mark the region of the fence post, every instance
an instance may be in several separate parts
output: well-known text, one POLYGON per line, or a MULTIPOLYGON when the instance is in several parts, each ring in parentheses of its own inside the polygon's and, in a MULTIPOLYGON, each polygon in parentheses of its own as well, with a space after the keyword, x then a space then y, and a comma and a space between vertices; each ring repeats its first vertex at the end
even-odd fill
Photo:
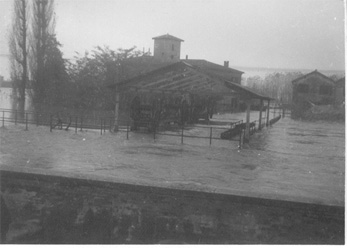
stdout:
POLYGON ((52 115, 50 115, 50 132, 52 132, 52 115))
POLYGON ((101 133, 100 133, 102 136, 103 126, 103 122, 101 118, 101 130, 100 128, 101 133))
POLYGON ((154 125, 154 130, 153 135, 155 141, 156 138, 156 125, 154 125))
POLYGON ((28 131, 28 113, 26 113, 26 127, 25 131, 28 131))
POLYGON ((112 118, 110 118, 109 123, 109 132, 111 132, 112 126, 112 118))
POLYGON ((4 114, 5 112, 3 110, 2 123, 2 127, 4 127, 4 114))
POLYGON ((106 131, 106 117, 103 121, 103 128, 105 134, 106 131))
POLYGON ((15 110, 15 125, 17 125, 17 110, 15 110))
POLYGON ((210 127, 210 147, 212 143, 212 127, 210 127))
POLYGON ((39 120, 37 119, 39 119, 39 115, 37 111, 36 114, 36 126, 40 125, 39 124, 39 120))
POLYGON ((81 117, 81 124, 80 131, 82 131, 83 123, 83 117, 81 117))
POLYGON ((184 124, 182 124, 182 128, 181 137, 181 144, 183 144, 184 130, 184 124))
POLYGON ((78 119, 76 115, 75 120, 75 133, 77 133, 77 119, 78 119))
POLYGON ((127 128, 126 137, 128 141, 129 138, 128 134, 129 132, 129 120, 127 123, 127 128))

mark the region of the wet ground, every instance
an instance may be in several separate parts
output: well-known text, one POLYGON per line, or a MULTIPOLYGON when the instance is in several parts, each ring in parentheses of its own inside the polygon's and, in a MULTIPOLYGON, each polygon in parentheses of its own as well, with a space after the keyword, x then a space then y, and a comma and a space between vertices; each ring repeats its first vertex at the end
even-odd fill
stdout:
MULTIPOLYGON (((285 118, 251 137, 250 143, 241 150, 238 149, 238 141, 220 141, 214 140, 211 147, 208 139, 185 138, 183 146, 179 137, 162 136, 158 135, 154 141, 153 134, 131 133, 127 141, 124 131, 117 134, 107 133, 101 136, 99 131, 85 131, 75 134, 74 131, 54 130, 51 134, 48 127, 29 126, 29 131, 24 131, 23 126, 9 125, 1 129, 0 167, 15 170, 23 170, 51 174, 57 174, 76 177, 85 177, 120 182, 233 194, 332 205, 344 205, 345 163, 345 131, 344 124, 319 122, 314 123, 297 121, 285 118)), ((216 120, 235 120, 244 119, 245 113, 231 115, 215 116, 216 120)), ((189 133, 209 132, 197 127, 189 129, 189 133)), ((257 113, 252 113, 251 121, 257 119, 257 113)))

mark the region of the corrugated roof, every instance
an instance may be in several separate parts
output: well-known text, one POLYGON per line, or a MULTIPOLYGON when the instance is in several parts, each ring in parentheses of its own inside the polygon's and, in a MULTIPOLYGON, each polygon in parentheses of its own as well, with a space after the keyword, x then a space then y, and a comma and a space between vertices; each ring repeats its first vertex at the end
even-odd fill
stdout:
POLYGON ((225 81, 225 86, 241 94, 243 97, 248 98, 252 98, 266 100, 272 100, 274 99, 260 94, 245 86, 240 85, 229 81, 225 81))
POLYGON ((175 40, 183 42, 185 41, 181 39, 171 35, 167 34, 164 35, 159 36, 151 38, 154 39, 164 39, 175 40))
POLYGON ((157 91, 162 92, 175 92, 196 94, 205 95, 233 95, 240 94, 244 97, 262 99, 271 99, 256 93, 240 85, 217 78, 212 77, 203 71, 185 62, 181 61, 176 63, 160 68, 116 84, 109 85, 110 88, 114 88, 118 86, 120 91, 136 90, 141 91, 148 91, 153 92, 157 91))

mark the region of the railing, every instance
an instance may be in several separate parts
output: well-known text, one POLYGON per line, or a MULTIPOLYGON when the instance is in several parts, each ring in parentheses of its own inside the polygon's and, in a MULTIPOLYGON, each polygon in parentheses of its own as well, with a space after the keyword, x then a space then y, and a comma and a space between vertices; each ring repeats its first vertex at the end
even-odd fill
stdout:
MULTIPOLYGON (((140 127, 136 130, 132 130, 133 124, 129 121, 123 121, 125 120, 119 122, 118 133, 126 133, 126 139, 130 139, 130 133, 143 133, 152 135, 154 141, 162 137, 177 137, 179 142, 182 144, 189 139, 197 139, 208 140, 210 147, 214 141, 237 141, 240 149, 242 147, 245 135, 245 123, 241 120, 234 122, 229 122, 223 121, 223 127, 208 125, 189 124, 183 125, 169 125, 162 127, 157 127, 150 122, 137 123, 140 127), (228 139, 222 139, 220 134, 231 129, 240 124, 244 126, 238 134, 228 139)), ((60 113, 56 114, 52 114, 47 112, 39 112, 29 111, 21 112, 16 110, 0 109, 2 127, 4 127, 5 123, 24 124, 25 126, 25 130, 28 130, 29 125, 44 126, 48 126, 51 133, 54 129, 67 130, 71 129, 75 131, 75 133, 88 129, 99 130, 102 136, 106 131, 113 132, 114 122, 114 116, 99 118, 91 118, 87 116, 68 115, 64 115, 60 113)), ((266 117, 262 117, 262 121, 261 128, 259 129, 259 121, 257 120, 250 122, 250 135, 252 135, 258 130, 264 128, 266 124, 266 117)), ((268 121, 270 125, 274 124, 282 116, 280 115, 268 121)))

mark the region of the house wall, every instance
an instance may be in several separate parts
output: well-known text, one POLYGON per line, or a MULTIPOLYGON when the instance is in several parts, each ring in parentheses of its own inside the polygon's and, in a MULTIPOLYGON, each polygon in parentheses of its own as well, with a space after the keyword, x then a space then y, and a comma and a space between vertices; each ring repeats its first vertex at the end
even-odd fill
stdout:
POLYGON ((162 62, 178 62, 180 59, 180 51, 181 41, 168 39, 155 39, 154 44, 154 53, 153 55, 156 60, 160 60, 162 62))
POLYGON ((78 178, 63 177, 53 171, 41 173, 24 173, 20 171, 1 170, 0 177, 2 194, 11 214, 12 219, 10 230, 7 234, 7 243, 46 243, 50 244, 67 243, 73 244, 94 243, 102 244, 107 243, 138 243, 142 244, 167 243, 182 243, 245 244, 344 244, 344 207, 322 205, 228 195, 126 184, 88 179, 82 176, 78 178))
POLYGON ((302 107, 308 106, 307 101, 317 104, 334 104, 334 85, 326 79, 315 75, 312 76, 304 79, 294 83, 293 86, 293 104, 298 105, 302 107), (328 94, 323 94, 319 91, 321 91, 321 87, 330 87, 332 91, 328 94), (308 92, 303 92, 299 89, 305 86, 308 88, 308 92))

